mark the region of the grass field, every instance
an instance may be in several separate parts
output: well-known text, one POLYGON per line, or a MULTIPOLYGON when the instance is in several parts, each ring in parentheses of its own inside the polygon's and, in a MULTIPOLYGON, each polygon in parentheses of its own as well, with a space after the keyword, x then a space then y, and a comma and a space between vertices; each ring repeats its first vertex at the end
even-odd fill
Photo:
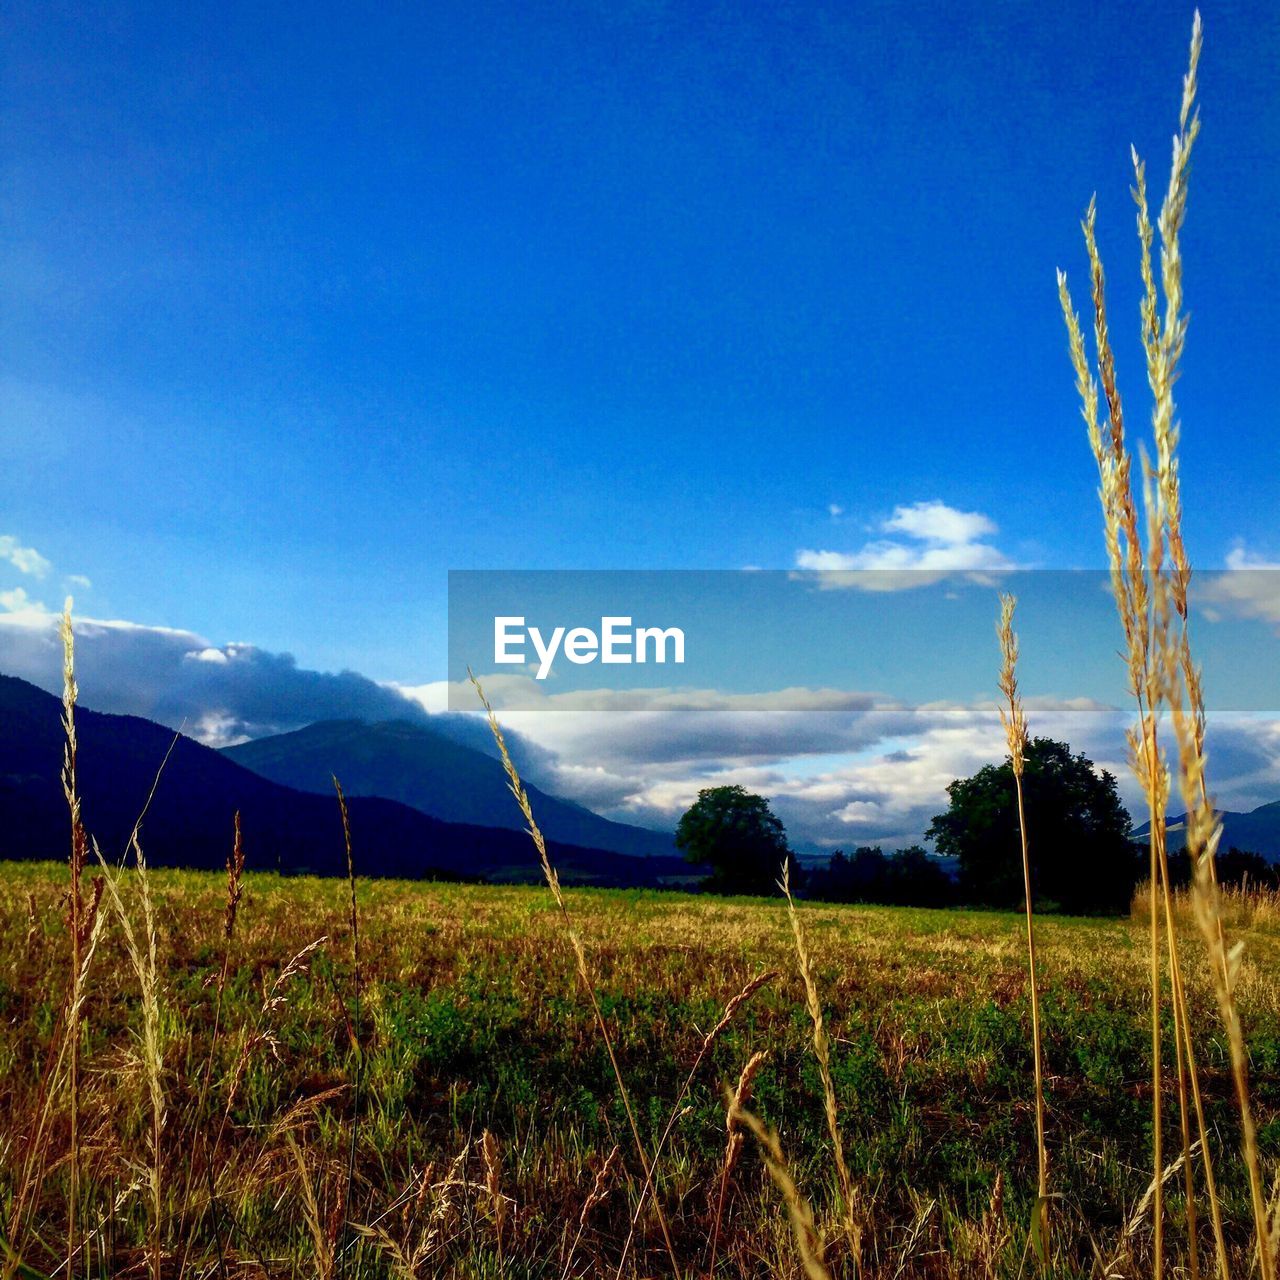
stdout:
MULTIPOLYGON (((147 1011, 116 920, 106 924, 89 976, 82 1048, 80 1271, 116 1274, 127 1265, 188 1274, 547 1276, 615 1274, 642 1183, 617 1086, 547 889, 359 882, 360 1004, 358 1014, 347 883, 249 874, 231 943, 224 938, 225 881, 211 874, 150 872, 158 950, 153 1051, 146 1048, 147 1011), (160 1055, 158 1127, 146 1054, 160 1055)), ((1037 1179, 1024 923, 1018 914, 800 905, 832 1038, 832 1075, 864 1239, 867 1275, 1017 1274, 1025 1269, 1037 1179)), ((784 902, 577 889, 568 893, 645 1145, 654 1150, 708 1032, 750 977, 774 969, 780 975, 741 1006, 699 1066, 656 1171, 657 1197, 683 1275, 707 1275, 726 1142, 725 1093, 753 1051, 770 1053, 755 1079, 753 1108, 778 1131, 794 1176, 829 1238, 828 1265, 846 1276, 821 1091, 784 902)), ((1057 1273, 1137 1273, 1149 1247, 1150 1074, 1145 922, 1044 918, 1037 922, 1057 1273)), ((66 991, 65 867, 7 864, 0 880, 0 1201, 9 1222, 66 991)), ((1262 1149, 1270 1183, 1280 1150, 1280 929, 1254 924, 1240 987, 1262 1149)), ((801 1275, 785 1214, 750 1143, 727 1183, 717 1275, 801 1275)), ((66 1171, 55 1153, 24 1222, 23 1265, 50 1274, 66 1253, 66 1171)), ((1226 1045, 1207 1036, 1197 1046, 1214 1140, 1226 1158, 1238 1143, 1226 1045)), ((654 1208, 641 1212, 623 1275, 672 1275, 673 1267, 654 1208)), ((1218 1160, 1228 1235, 1244 1264, 1251 1223, 1246 1185, 1234 1161, 1218 1160)), ((1194 950, 1186 966, 1196 1026, 1214 1028, 1211 987, 1194 950)), ((1183 1256, 1179 1176, 1169 1176, 1167 1250, 1183 1256)), ((1176 1153, 1176 1105, 1169 1103, 1167 1149, 1176 1153)))

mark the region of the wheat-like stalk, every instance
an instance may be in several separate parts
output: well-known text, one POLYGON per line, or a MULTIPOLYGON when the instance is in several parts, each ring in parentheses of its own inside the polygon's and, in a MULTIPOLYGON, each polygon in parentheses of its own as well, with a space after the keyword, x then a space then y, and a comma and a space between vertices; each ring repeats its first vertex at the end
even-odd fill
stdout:
POLYGON ((861 1249, 863 1229, 855 1214, 854 1191, 844 1152, 839 1126, 836 1097, 830 1070, 830 1047, 810 950, 790 888, 789 857, 783 863, 779 882, 787 902, 788 916, 793 936, 799 970, 805 992, 806 1006, 812 1026, 812 1041, 823 1090, 824 1115, 831 1142, 842 1206, 844 1227, 856 1274, 861 1272, 861 1249))
POLYGON ((607 1197, 615 1181, 621 1162, 621 1147, 614 1145, 608 1156, 595 1175, 591 1189, 580 1210, 575 1235, 565 1256, 565 1260, 560 1275, 560 1280, 568 1280, 577 1251, 591 1214, 607 1197))
MULTIPOLYGON (((694 1081, 705 1060, 739 1009, 749 1001, 758 991, 778 978, 780 974, 776 971, 766 971, 749 980, 739 992, 728 1002, 720 1019, 703 1037, 697 1054, 671 1109, 651 1161, 650 1174, 657 1167, 694 1081)), ((633 1213, 629 1231, 619 1258, 616 1271, 616 1280, 621 1280, 624 1268, 641 1214, 652 1185, 652 1177, 647 1175, 633 1213)))
POLYGON ((742 1068, 737 1085, 728 1100, 726 1111, 726 1144, 722 1164, 706 1279, 713 1280, 719 1241, 729 1182, 744 1145, 744 1140, 736 1115, 750 1100, 756 1075, 767 1060, 769 1051, 757 1051, 751 1055, 742 1068))
POLYGON ((161 1005, 161 981, 159 972, 156 916, 144 852, 135 828, 131 843, 134 859, 134 874, 142 921, 137 925, 127 909, 121 889, 121 879, 127 872, 123 869, 114 870, 106 863, 95 839, 91 847, 102 871, 107 893, 123 932, 127 954, 139 986, 143 1018, 142 1037, 142 1059, 150 1110, 149 1140, 151 1159, 148 1174, 152 1219, 151 1266, 153 1280, 161 1278, 163 1212, 162 1205, 163 1153, 162 1137, 167 1111, 163 1082, 165 1049, 161 1005))
POLYGON ((74 716, 79 692, 76 679, 72 600, 68 596, 59 628, 63 651, 62 723, 64 736, 62 783, 70 818, 69 888, 65 921, 69 940, 67 987, 60 1035, 54 1040, 40 1085, 34 1123, 27 1141, 5 1231, 7 1242, 2 1277, 9 1280, 21 1266, 21 1255, 16 1246, 26 1232, 27 1212, 33 1207, 48 1164, 54 1105, 66 1087, 70 1132, 68 1163, 68 1216, 65 1266, 70 1274, 81 1246, 77 1236, 80 1213, 80 1163, 79 1129, 81 1080, 80 1046, 88 975, 107 918, 100 908, 104 885, 101 877, 95 877, 86 895, 82 878, 88 861, 89 841, 82 821, 77 776, 78 741, 74 716))
MULTIPOLYGON (((1190 653, 1187 596, 1191 573, 1181 529, 1181 503, 1176 452, 1177 434, 1172 401, 1172 385, 1185 334, 1185 317, 1177 322, 1178 335, 1172 360, 1166 354, 1158 313, 1158 297, 1151 257, 1153 235, 1148 209, 1144 162, 1131 147, 1135 181, 1132 192, 1136 207, 1143 287, 1140 324, 1149 383, 1159 402, 1154 414, 1157 454, 1157 510, 1162 513, 1162 541, 1168 552, 1170 571, 1154 581, 1160 650, 1154 661, 1162 677, 1164 702, 1181 702, 1182 693, 1176 674, 1169 669, 1170 603, 1181 620, 1178 635, 1182 682, 1195 710, 1193 737, 1196 754, 1203 755, 1205 718, 1199 675, 1190 653)), ((1186 1116, 1185 1087, 1189 1077, 1220 1273, 1224 1280, 1228 1270, 1224 1232, 1191 1029, 1189 1007, 1176 938, 1173 894, 1168 874, 1166 840, 1162 871, 1165 930, 1171 942, 1169 954, 1179 1075, 1185 1180, 1188 1190, 1188 1221, 1193 1276, 1197 1270, 1190 1134, 1186 1116)), ((1187 164, 1199 125, 1198 114, 1189 120, 1202 34, 1197 15, 1180 117, 1181 135, 1175 141, 1174 176, 1180 189, 1175 203, 1185 211, 1187 164)), ((1102 266, 1094 238, 1092 207, 1085 234, 1095 280, 1095 312, 1105 317, 1102 266)), ((1177 213, 1176 222, 1161 216, 1162 240, 1167 233, 1175 242, 1183 213, 1177 213)), ((1180 268, 1177 282, 1169 282, 1181 304, 1180 268)), ((1207 802, 1207 785, 1202 773, 1200 797, 1207 802)), ((1175 243, 1169 262, 1181 262, 1175 243)))
POLYGON ((1045 1129, 1044 1079, 1029 841, 1024 800, 1023 781, 1028 736, 1025 713, 1017 682, 1018 640, 1013 628, 1016 599, 1012 594, 1002 594, 1000 618, 997 627, 1002 659, 999 685, 1008 705, 1000 709, 1014 777, 1024 884, 1030 1003, 1032 1022, 1038 1185, 1036 1213, 1039 1225, 1040 1259, 1046 1266, 1050 1255, 1048 1169, 1045 1129))
MULTIPOLYGON (((332 779, 340 809, 347 869, 349 922, 352 942, 353 988, 353 1011, 352 1038, 355 1063, 352 1097, 352 1116, 350 1128, 344 1203, 349 1204, 354 1184, 363 1073, 363 1052, 361 1036, 361 967, 356 880, 349 813, 345 796, 339 780, 333 774, 332 779)), ((339 1275, 345 1270, 345 1222, 341 1233, 343 1237, 338 1251, 339 1275)))
POLYGON ((799 1190, 790 1172, 777 1132, 744 1107, 730 1102, 730 1117, 734 1123, 745 1126, 755 1137, 768 1172, 783 1199, 792 1227, 802 1266, 807 1280, 832 1280, 826 1264, 822 1242, 817 1232, 811 1207, 799 1190))
POLYGON ((87 838, 81 818, 81 805, 77 782, 77 759, 78 743, 75 724, 75 713, 78 691, 75 675, 74 638, 71 616, 72 600, 67 597, 60 626, 63 649, 63 722, 65 741, 64 749, 63 786, 70 816, 71 839, 69 863, 70 883, 67 921, 71 944, 67 1031, 69 1047, 68 1085, 70 1124, 67 1261, 68 1275, 72 1270, 77 1250, 80 1163, 79 1140, 80 1087, 80 1023, 83 1001, 83 970, 82 961, 85 939, 85 904, 82 888, 82 875, 87 862, 87 838))
POLYGON ((1167 859, 1166 814, 1170 788, 1169 769, 1158 741, 1158 720, 1166 708, 1173 723, 1180 786, 1189 816, 1187 844, 1194 868, 1193 890, 1197 919, 1209 947, 1216 994, 1228 1035, 1263 1280, 1274 1280, 1275 1268, 1248 1090, 1246 1061, 1235 990, 1237 951, 1227 948, 1214 868, 1216 825, 1204 770, 1204 695, 1189 643, 1188 596, 1191 570, 1181 531, 1182 512, 1177 455, 1179 432, 1172 393, 1188 327, 1183 307, 1180 234, 1185 217, 1190 159, 1200 125, 1195 102, 1203 26, 1196 12, 1168 188, 1158 221, 1161 243, 1159 283, 1152 264, 1153 231, 1147 206, 1145 166, 1133 151, 1142 290, 1140 329, 1153 401, 1154 463, 1144 467, 1145 553, 1139 534, 1122 413, 1106 321, 1104 276, 1094 234, 1095 206, 1091 203, 1083 226, 1091 269, 1098 365, 1110 416, 1109 440, 1103 440, 1097 424, 1098 398, 1063 272, 1058 272, 1059 291, 1083 414, 1100 474, 1105 533, 1113 585, 1125 635, 1131 686, 1139 709, 1139 727, 1130 734, 1131 761, 1148 800, 1151 837, 1150 895, 1155 1163, 1151 1192, 1157 1277, 1162 1272, 1163 1184, 1160 1121, 1158 909, 1163 902, 1174 1017, 1191 1271, 1198 1272, 1187 1088, 1190 1084, 1204 1165, 1220 1273, 1225 1280, 1228 1268, 1219 1203, 1208 1144, 1176 933, 1167 859))
POLYGON ((316 1269, 317 1280, 330 1280, 334 1273, 336 1259, 333 1241, 317 1195, 315 1183, 304 1152, 291 1131, 285 1133, 285 1140, 295 1163, 301 1195, 300 1202, 304 1221, 311 1241, 313 1262, 316 1269))
MULTIPOLYGON (((646 1184, 653 1178, 653 1165, 646 1150, 617 1058, 612 1038, 600 1006, 584 944, 571 916, 557 873, 550 859, 545 840, 533 814, 530 802, 494 711, 478 679, 469 671, 469 677, 484 710, 508 780, 508 786, 527 824, 527 831, 533 841, 544 877, 559 911, 562 927, 574 954, 578 979, 591 1005, 596 1025, 607 1054, 627 1119, 633 1142, 646 1184)), ((674 1275, 678 1278, 681 1272, 666 1216, 656 1195, 653 1202, 674 1275)))
MULTIPOLYGON (((1138 707, 1138 726, 1127 733, 1130 763, 1147 799, 1150 837, 1150 881, 1154 888, 1162 885, 1161 857, 1168 789, 1168 771, 1160 751, 1157 733, 1158 698, 1150 663, 1150 598, 1130 480, 1130 457, 1124 445, 1122 419, 1112 415, 1109 439, 1104 441, 1098 426, 1098 394, 1090 369, 1082 331, 1071 300, 1065 273, 1058 271, 1058 293, 1068 333, 1068 344, 1088 435, 1100 475, 1105 540, 1110 563, 1112 586, 1125 638, 1129 685, 1138 707)), ((1163 1273, 1163 1081, 1160 1026, 1161 980, 1159 904, 1153 890, 1149 916, 1149 959, 1153 1141, 1153 1242, 1156 1277, 1163 1273)))
MULTIPOLYGON (((1147 563, 1144 567, 1131 480, 1131 459, 1126 447, 1122 401, 1118 388, 1107 319, 1105 273, 1096 240, 1096 200, 1091 200, 1082 226, 1091 272, 1094 330, 1099 372, 1109 413, 1111 454, 1129 558, 1126 568, 1131 585, 1140 578, 1143 588, 1130 585, 1131 609, 1140 609, 1125 629, 1130 648, 1131 683, 1147 713, 1140 736, 1146 752, 1144 767, 1149 773, 1164 772, 1151 762, 1158 756, 1156 720, 1167 691, 1160 678, 1159 660, 1154 653, 1157 635, 1168 627, 1168 601, 1159 588, 1166 550, 1183 544, 1169 513, 1181 512, 1176 497, 1172 509, 1164 501, 1167 486, 1161 484, 1157 495, 1144 466, 1148 502, 1147 563), (1156 593, 1148 591, 1148 572, 1156 593)), ((1183 984, 1177 934, 1174 928, 1164 811, 1167 801, 1167 781, 1160 781, 1165 793, 1159 820, 1152 825, 1152 853, 1159 866, 1161 904, 1151 901, 1154 912, 1162 903, 1172 1002, 1183 1174, 1185 1189, 1191 1280, 1199 1277, 1198 1239, 1188 1092, 1193 1095, 1220 1264, 1226 1266, 1220 1215, 1191 1036, 1189 1008, 1183 984)), ((1139 161, 1135 171, 1143 295, 1140 327, 1148 362, 1148 377, 1153 389, 1169 378, 1152 363, 1158 329, 1150 255, 1151 229, 1146 207, 1144 172, 1139 161)), ((1166 447, 1160 447, 1157 431, 1158 450, 1166 457, 1159 470, 1170 470, 1166 447)), ((1198 45, 1193 43, 1192 59, 1198 58, 1198 45)), ((1176 491, 1176 461, 1171 466, 1176 491)))

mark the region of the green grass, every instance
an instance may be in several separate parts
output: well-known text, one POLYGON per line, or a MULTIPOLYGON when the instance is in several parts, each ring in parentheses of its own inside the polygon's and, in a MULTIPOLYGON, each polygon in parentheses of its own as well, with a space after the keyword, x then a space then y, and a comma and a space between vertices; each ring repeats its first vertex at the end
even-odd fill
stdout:
MULTIPOLYGON (((639 1181, 616 1085, 549 893, 542 888, 360 883, 363 1078, 355 1181, 344 1217, 412 1242, 438 1217, 439 1232, 417 1275, 497 1276, 498 1243, 478 1139, 487 1128, 499 1139, 502 1192, 511 1202, 502 1240, 502 1275, 559 1276, 595 1173, 617 1143, 636 1183, 617 1187, 588 1218, 572 1273, 605 1274, 626 1235, 639 1181), (473 1144, 444 1200, 438 1188, 469 1141, 473 1144), (379 1217, 407 1191, 412 1212, 379 1217)), ((937 1274, 941 1257, 1018 1272, 1037 1183, 1024 924, 1017 914, 800 904, 832 1037, 832 1068, 848 1165, 870 1208, 872 1273, 937 1274)), ((201 1114, 199 1081, 210 1051, 226 882, 213 874, 153 872, 163 984, 167 1265, 188 1235, 202 1272, 215 1267, 217 1250, 269 1274, 316 1274, 296 1146, 339 1238, 335 1201, 344 1180, 355 1064, 346 883, 249 875, 235 938, 211 1086, 201 1114), (214 1174, 224 1225, 183 1223, 184 1182, 223 1109, 247 1035, 272 1034, 248 1051, 214 1174), (292 956, 322 935, 329 937, 268 1018, 259 1016, 265 993, 292 956)), ((723 1090, 755 1049, 770 1050, 753 1106, 779 1132, 797 1180, 832 1238, 836 1233, 829 1139, 783 902, 583 889, 568 892, 643 1135, 653 1149, 706 1032, 750 976, 769 968, 784 976, 752 997, 710 1052, 659 1168, 660 1196, 684 1270, 701 1275, 725 1138, 723 1090)), ((1090 1268, 1094 1246, 1110 1252, 1150 1181, 1149 998, 1142 922, 1044 917, 1039 920, 1049 1139, 1063 1275, 1090 1268)), ((64 868, 6 864, 0 882, 0 1151, 20 1153, 65 989, 64 868)), ((138 1053, 143 1010, 116 926, 105 937, 91 973, 83 1058, 86 1223, 128 1184, 146 1154, 148 1104, 138 1053)), ((1273 1177, 1280 1142, 1280 990, 1268 977, 1280 959, 1280 932, 1264 927, 1251 935, 1242 992, 1264 1159, 1273 1177)), ((753 1151, 737 1171, 718 1267, 721 1275, 796 1274, 786 1230, 753 1151)), ((1225 1044, 1207 1037, 1198 1046, 1220 1159, 1228 1234, 1239 1248, 1249 1240, 1248 1190, 1233 1158, 1237 1127, 1225 1044)), ((51 1163, 24 1260, 52 1271, 62 1235, 63 1172, 51 1163)), ((146 1191, 137 1190, 112 1214, 111 1249, 118 1260, 141 1255, 148 1237, 146 1191)), ((656 1219, 643 1214, 628 1275, 670 1274, 656 1219)), ((347 1252, 348 1273, 391 1274, 390 1245, 367 1239, 347 1252)), ((1209 982, 1196 952, 1187 959, 1196 1026, 1215 1026, 1209 982)), ((4 1159, 0 1192, 9 1204, 16 1160, 4 1159)), ((1180 1181, 1167 1184, 1177 1241, 1180 1181)), ((1128 1243, 1141 1258, 1145 1226, 1128 1243)))

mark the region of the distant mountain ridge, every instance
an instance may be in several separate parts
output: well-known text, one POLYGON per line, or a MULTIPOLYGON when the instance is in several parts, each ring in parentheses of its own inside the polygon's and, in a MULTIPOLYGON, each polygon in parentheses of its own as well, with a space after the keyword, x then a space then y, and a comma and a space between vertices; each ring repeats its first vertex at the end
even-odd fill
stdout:
MULTIPOLYGON (((1219 811, 1218 816, 1224 828, 1218 847, 1223 851, 1232 847, 1259 854, 1273 862, 1280 862, 1280 801, 1273 801, 1246 812, 1219 811)), ((1169 848, 1175 851, 1184 848, 1186 832, 1186 815, 1169 815, 1167 828, 1169 848)), ((1134 836, 1146 838, 1150 823, 1144 823, 1134 829, 1134 836)))
MULTIPOLYGON (((224 756, 270 780, 305 792, 330 793, 335 773, 349 796, 378 796, 398 801, 441 820, 523 830, 525 822, 509 791, 501 761, 426 725, 406 720, 387 721, 331 720, 223 749, 224 756)), ((539 829, 550 839, 610 850, 631 856, 677 856, 673 835, 610 820, 579 805, 525 784, 539 829)))
MULTIPOLYGON (((108 715, 77 707, 78 780, 85 824, 109 861, 121 860, 136 819, 145 810, 140 839, 151 865, 213 869, 223 867, 232 844, 234 813, 241 811, 248 869, 345 875, 345 850, 336 798, 290 788, 253 773, 220 752, 140 717, 108 715), (160 782, 147 803, 158 772, 160 782)), ((69 821, 61 781, 64 742, 59 699, 18 678, 0 675, 0 859, 65 859, 69 842, 69 821)), ((355 796, 349 802, 357 874, 414 878, 436 874, 504 879, 536 879, 540 873, 528 835, 511 829, 440 821, 390 798, 355 796)), ((675 858, 637 858, 553 841, 552 854, 566 881, 652 886, 692 870, 675 858)))

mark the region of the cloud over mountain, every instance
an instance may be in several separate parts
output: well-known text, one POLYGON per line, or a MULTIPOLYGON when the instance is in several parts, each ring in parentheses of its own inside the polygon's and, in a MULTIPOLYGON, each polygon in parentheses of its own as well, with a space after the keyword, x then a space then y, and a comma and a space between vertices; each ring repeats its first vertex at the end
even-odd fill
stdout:
MULTIPOLYGON (((502 676, 487 684, 521 768, 529 781, 614 819, 668 828, 703 787, 735 782, 769 796, 796 843, 806 848, 915 840, 946 803, 946 785, 1005 755, 1003 735, 994 701, 908 701, 877 692, 798 687, 744 695, 713 689, 584 690, 550 694, 526 676, 502 676)), ((353 671, 323 672, 303 668, 292 656, 245 644, 215 644, 193 631, 106 620, 77 619, 77 658, 82 700, 95 709, 148 716, 216 746, 291 730, 325 719, 421 719, 469 746, 492 753, 488 728, 478 716, 447 711, 446 684, 383 685, 353 671)), ((1211 721, 1209 743, 1219 804, 1242 811, 1280 796, 1280 723, 1262 715, 1218 716, 1211 721)), ((1126 798, 1141 816, 1124 754, 1129 712, 1092 699, 1028 698, 1031 732, 1062 739, 1117 775, 1126 798)), ((0 671, 23 677, 56 694, 61 684, 61 650, 52 614, 32 609, 0 616, 0 671)))
MULTIPOLYGON (((420 703, 355 671, 323 672, 302 667, 293 656, 242 643, 215 645, 193 631, 119 621, 76 617, 75 622, 77 674, 84 703, 97 710, 142 716, 183 731, 209 745, 220 746, 295 729, 322 719, 356 719, 373 721, 428 718, 420 703)), ((56 616, 38 606, 15 613, 0 613, 0 672, 23 678, 52 693, 61 691, 62 655, 56 616)), ((493 748, 487 727, 476 718, 454 713, 431 715, 431 723, 464 744, 491 753, 493 748)), ((511 744, 518 759, 533 772, 543 754, 514 734, 511 744)))

